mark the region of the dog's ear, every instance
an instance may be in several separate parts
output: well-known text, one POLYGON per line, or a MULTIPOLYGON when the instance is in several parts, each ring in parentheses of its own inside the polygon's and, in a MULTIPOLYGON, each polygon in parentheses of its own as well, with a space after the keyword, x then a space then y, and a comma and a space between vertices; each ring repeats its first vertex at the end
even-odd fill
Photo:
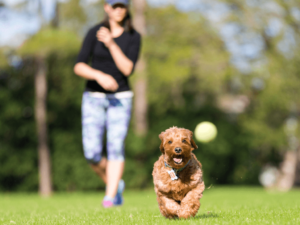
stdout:
POLYGON ((193 150, 197 149, 198 147, 194 141, 192 137, 191 139, 191 145, 193 146, 193 150))
POLYGON ((188 129, 191 144, 193 148, 191 149, 194 150, 198 148, 198 147, 193 139, 193 132, 189 130, 188 129))
POLYGON ((161 141, 160 147, 159 147, 161 152, 164 154, 164 149, 163 144, 165 132, 161 132, 159 136, 159 137, 161 141))

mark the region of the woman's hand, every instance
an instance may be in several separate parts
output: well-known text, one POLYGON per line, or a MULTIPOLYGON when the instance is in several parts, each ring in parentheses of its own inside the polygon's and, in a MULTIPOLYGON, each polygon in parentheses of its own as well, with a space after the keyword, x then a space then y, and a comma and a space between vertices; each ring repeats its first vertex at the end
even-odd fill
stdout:
POLYGON ((90 67, 90 66, 85 63, 81 62, 78 62, 74 67, 74 73, 86 79, 90 80, 94 80, 101 86, 106 90, 114 92, 119 88, 118 84, 114 78, 111 75, 104 73, 103 72, 90 67))
POLYGON ((97 32, 97 36, 96 34, 98 40, 104 43, 107 48, 109 48, 111 44, 115 43, 114 42, 113 38, 111 34, 111 33, 108 28, 102 26, 97 32))
POLYGON ((108 28, 102 26, 97 32, 96 36, 98 40, 104 43, 107 48, 108 48, 115 63, 118 68, 125 76, 129 76, 132 72, 134 64, 133 63, 123 52, 119 46, 116 43, 113 38, 111 33, 108 28))
POLYGON ((104 88, 105 90, 115 92, 119 87, 118 83, 116 81, 111 75, 107 74, 101 74, 94 80, 96 80, 98 84, 104 88))

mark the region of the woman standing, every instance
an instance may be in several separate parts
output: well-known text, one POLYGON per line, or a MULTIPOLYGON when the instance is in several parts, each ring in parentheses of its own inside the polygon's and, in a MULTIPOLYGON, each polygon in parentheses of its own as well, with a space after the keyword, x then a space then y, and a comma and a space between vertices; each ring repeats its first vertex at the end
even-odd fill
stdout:
POLYGON ((83 95, 82 104, 82 131, 84 154, 91 167, 106 184, 106 193, 102 205, 107 208, 116 205, 122 205, 123 201, 122 194, 125 184, 121 178, 124 170, 124 142, 126 137, 130 119, 133 93, 130 89, 128 81, 128 76, 132 73, 139 54, 140 46, 140 35, 133 29, 128 8, 129 0, 106 0, 104 8, 107 15, 103 22, 91 28, 85 38, 74 69, 75 74, 87 79, 86 87, 83 95), (107 160, 102 157, 103 141, 104 132, 107 132, 107 160), (91 58, 91 66, 88 64, 91 58))

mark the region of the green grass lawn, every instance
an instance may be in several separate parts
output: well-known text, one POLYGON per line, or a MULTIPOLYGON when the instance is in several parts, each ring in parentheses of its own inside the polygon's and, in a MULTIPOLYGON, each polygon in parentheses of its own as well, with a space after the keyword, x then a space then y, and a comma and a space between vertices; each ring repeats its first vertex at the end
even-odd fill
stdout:
POLYGON ((255 187, 214 187, 205 191, 201 203, 200 209, 196 217, 186 221, 182 220, 170 220, 163 218, 160 214, 156 200, 155 194, 153 190, 141 191, 125 191, 124 195, 125 199, 125 206, 108 209, 101 208, 101 202, 104 193, 58 193, 47 199, 43 199, 34 194, 0 194, 0 224, 85 224, 176 224, 226 224, 230 225, 235 224, 300 224, 300 190, 294 190, 287 193, 267 192, 261 188, 255 187))

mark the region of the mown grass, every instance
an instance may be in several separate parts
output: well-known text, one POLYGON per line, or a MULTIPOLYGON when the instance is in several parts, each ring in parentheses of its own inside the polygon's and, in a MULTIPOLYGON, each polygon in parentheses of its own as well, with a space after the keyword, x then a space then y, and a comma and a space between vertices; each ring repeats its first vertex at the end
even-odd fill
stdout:
POLYGON ((34 194, 22 194, 4 193, 0 194, 0 224, 73 224, 164 224, 226 224, 230 225, 235 224, 300 224, 300 190, 295 189, 287 193, 267 192, 264 189, 256 187, 214 187, 204 192, 204 196, 201 200, 201 207, 196 217, 186 221, 182 220, 169 220, 164 218, 160 215, 156 200, 154 190, 140 191, 125 191, 124 195, 125 199, 124 206, 111 209, 102 209, 101 202, 104 193, 60 193, 54 194, 50 199, 43 199, 34 194))

